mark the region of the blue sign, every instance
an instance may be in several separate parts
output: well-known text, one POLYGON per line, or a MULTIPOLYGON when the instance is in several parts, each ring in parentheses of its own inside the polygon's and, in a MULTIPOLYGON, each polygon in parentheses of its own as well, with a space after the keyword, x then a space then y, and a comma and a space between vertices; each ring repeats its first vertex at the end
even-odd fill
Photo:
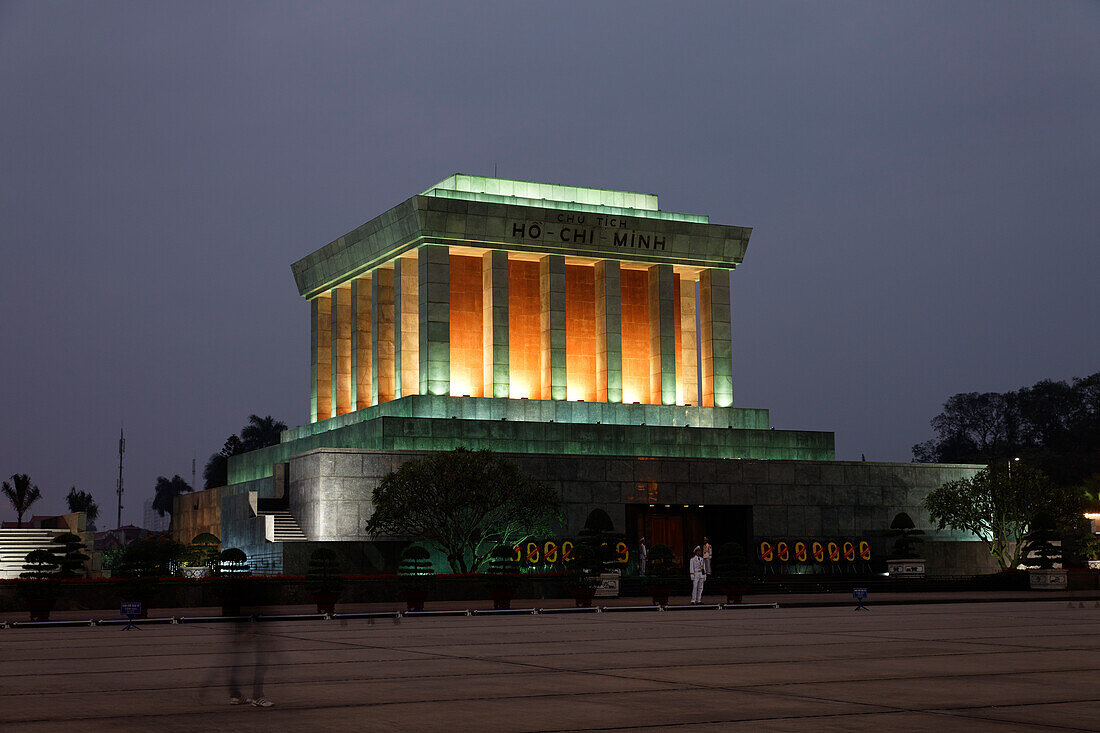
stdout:
POLYGON ((853 597, 858 600, 861 600, 867 598, 867 588, 853 588, 853 597))
POLYGON ((137 616, 141 614, 142 610, 142 603, 138 601, 123 601, 120 605, 120 611, 121 615, 132 616, 137 616))

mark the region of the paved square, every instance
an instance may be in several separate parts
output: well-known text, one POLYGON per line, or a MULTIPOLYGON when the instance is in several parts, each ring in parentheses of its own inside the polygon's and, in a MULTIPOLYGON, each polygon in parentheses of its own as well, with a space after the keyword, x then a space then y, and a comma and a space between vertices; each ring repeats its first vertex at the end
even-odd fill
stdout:
POLYGON ((276 705, 267 710, 227 705, 226 668, 239 663, 245 681, 250 683, 252 656, 235 654, 235 629, 224 623, 146 627, 139 632, 116 627, 0 630, 0 728, 18 730, 185 730, 552 731, 680 729, 707 730, 1100 730, 1100 607, 1063 602, 983 603, 873 607, 867 613, 835 608, 410 619, 392 621, 273 622, 254 625, 257 640, 268 652, 266 694, 276 705))

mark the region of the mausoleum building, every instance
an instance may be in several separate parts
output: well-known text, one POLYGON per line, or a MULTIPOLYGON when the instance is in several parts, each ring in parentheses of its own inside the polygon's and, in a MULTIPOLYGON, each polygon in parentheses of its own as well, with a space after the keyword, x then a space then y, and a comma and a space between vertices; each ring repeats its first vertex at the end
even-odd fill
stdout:
MULTIPOLYGON (((706 215, 662 211, 655 195, 461 175, 453 175, 292 264, 295 283, 310 309, 308 423, 284 432, 281 444, 229 459, 229 485, 210 496, 181 497, 180 510, 218 514, 223 545, 244 548, 257 564, 276 570, 298 563, 305 547, 316 542, 358 543, 370 562, 384 563, 364 528, 371 513, 371 492, 385 473, 412 457, 460 446, 505 452, 537 478, 560 490, 567 516, 566 533, 578 531, 597 510, 629 536, 669 542, 679 554, 707 533, 714 543, 733 538, 753 547, 763 537, 869 537, 880 553, 882 533, 900 510, 919 518, 922 497, 945 480, 971 474, 975 467, 836 462, 831 432, 773 429, 766 410, 736 403, 730 292, 748 245, 751 228, 711 223, 706 215)), ((973 564, 956 553, 942 553, 945 565, 973 564)))

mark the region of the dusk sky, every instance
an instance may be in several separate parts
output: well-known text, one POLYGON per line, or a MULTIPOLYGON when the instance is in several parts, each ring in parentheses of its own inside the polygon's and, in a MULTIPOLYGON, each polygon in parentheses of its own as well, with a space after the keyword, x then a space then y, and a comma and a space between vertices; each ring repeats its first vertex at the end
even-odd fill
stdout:
MULTIPOLYGON (((454 172, 656 193, 664 210, 709 214, 713 223, 754 227, 748 253, 732 280, 735 404, 769 408, 775 428, 835 430, 838 459, 909 461, 913 444, 931 437, 929 422, 951 393, 1015 389, 1044 378, 1067 379, 1100 371, 1100 2, 792 3, 369 3, 56 2, 0 2, 0 476, 27 472, 45 494, 32 513, 60 513, 70 485, 93 492, 101 507, 100 528, 114 527, 118 428, 127 430, 125 522, 139 522, 158 475, 191 477, 191 458, 202 464, 254 412, 297 425, 309 420, 309 305, 297 295, 289 264, 454 172)), ((16 518, 4 501, 0 519, 16 518)))

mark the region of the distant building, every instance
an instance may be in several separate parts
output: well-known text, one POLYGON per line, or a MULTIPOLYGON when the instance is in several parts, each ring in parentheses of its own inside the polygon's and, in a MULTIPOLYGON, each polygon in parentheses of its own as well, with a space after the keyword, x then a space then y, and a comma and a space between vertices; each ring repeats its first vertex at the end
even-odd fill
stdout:
POLYGON ((131 525, 126 525, 120 528, 107 530, 95 533, 94 538, 94 548, 97 550, 105 550, 124 545, 149 535, 149 530, 131 525))
POLYGON ((170 514, 166 513, 162 517, 153 507, 153 499, 148 499, 143 503, 144 513, 143 524, 144 528, 156 533, 168 531, 171 518, 170 514))

